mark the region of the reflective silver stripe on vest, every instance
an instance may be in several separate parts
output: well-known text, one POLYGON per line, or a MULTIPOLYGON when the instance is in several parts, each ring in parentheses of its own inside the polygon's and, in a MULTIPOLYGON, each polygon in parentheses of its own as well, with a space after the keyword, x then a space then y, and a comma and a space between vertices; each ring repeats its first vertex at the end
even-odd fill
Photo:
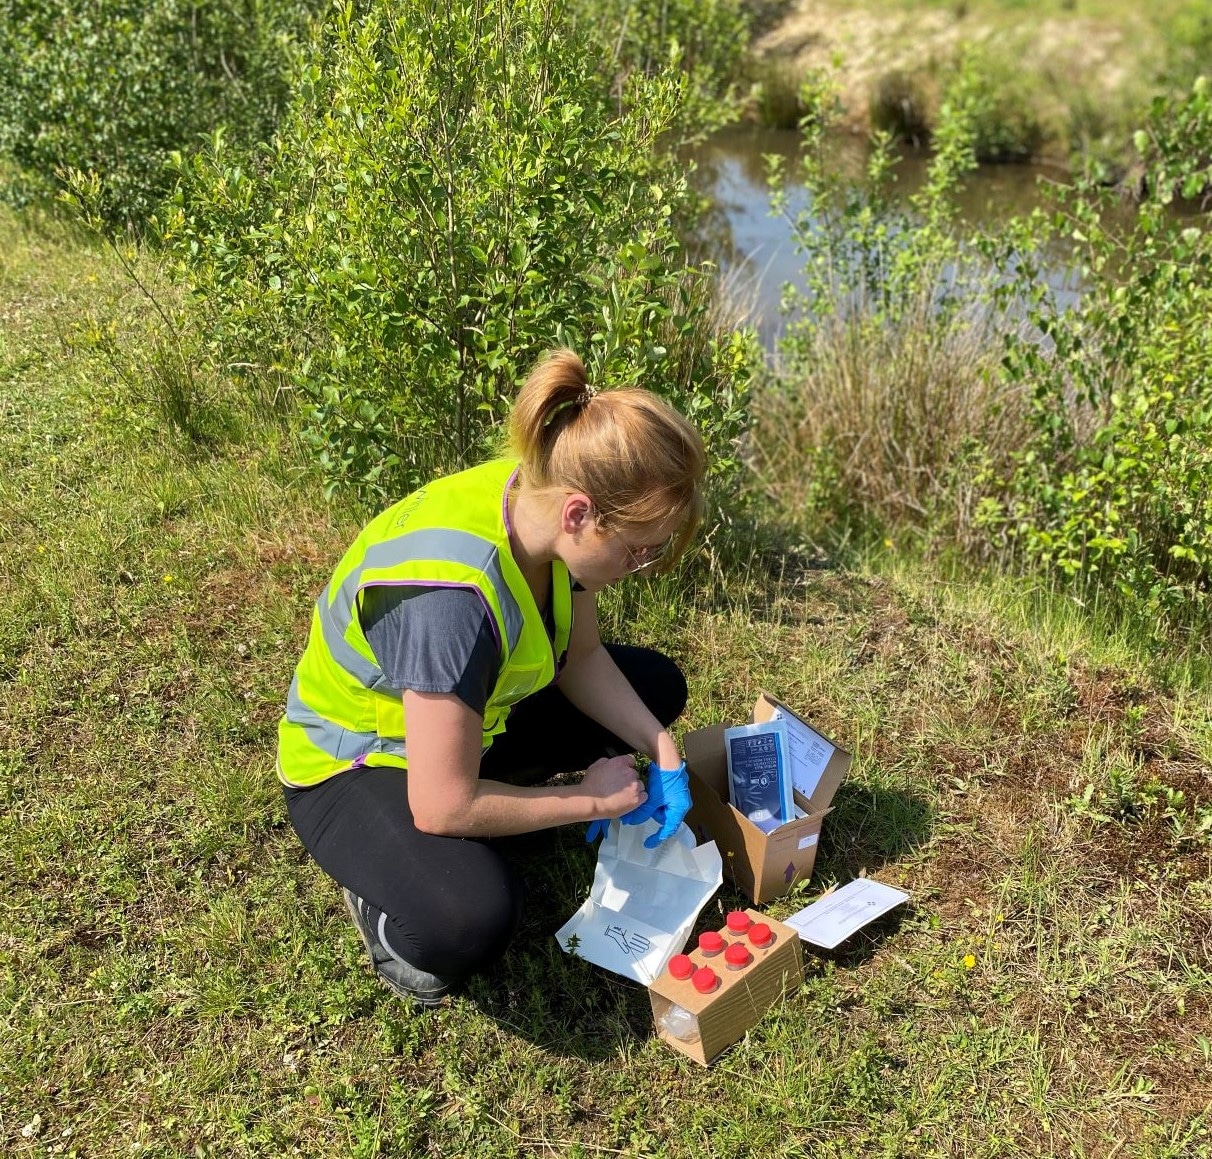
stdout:
POLYGON ((380 668, 357 651, 346 639, 342 622, 346 627, 350 623, 352 606, 345 591, 345 584, 339 589, 334 605, 329 603, 330 585, 326 587, 316 602, 324 641, 334 661, 346 672, 366 688, 377 691, 388 691, 390 686, 385 675, 380 668))
POLYGON ((334 760, 355 762, 358 757, 380 752, 407 758, 404 740, 396 738, 384 738, 375 732, 355 732, 341 727, 321 716, 303 702, 298 692, 298 678, 296 674, 289 688, 286 707, 286 719, 305 728, 309 742, 334 760))
POLYGON ((373 690, 386 690, 389 686, 380 668, 357 652, 346 640, 345 633, 352 620, 352 611, 365 569, 389 569, 411 559, 445 560, 461 564, 482 572, 492 585, 501 607, 506 629, 508 653, 516 648, 523 626, 523 615, 501 569, 496 545, 472 533, 450 529, 423 529, 369 547, 361 564, 345 578, 331 603, 327 586, 317 602, 324 640, 334 660, 364 686, 373 690))
MULTIPOLYGON (((505 622, 508 649, 511 653, 517 645, 523 626, 523 615, 500 567, 497 545, 472 533, 455 529, 433 528, 413 532, 374 545, 368 550, 364 562, 355 574, 360 578, 361 571, 367 567, 389 568, 407 560, 416 559, 444 560, 461 564, 484 573, 496 592, 505 622)), ((355 578, 352 574, 342 585, 343 589, 355 578)))

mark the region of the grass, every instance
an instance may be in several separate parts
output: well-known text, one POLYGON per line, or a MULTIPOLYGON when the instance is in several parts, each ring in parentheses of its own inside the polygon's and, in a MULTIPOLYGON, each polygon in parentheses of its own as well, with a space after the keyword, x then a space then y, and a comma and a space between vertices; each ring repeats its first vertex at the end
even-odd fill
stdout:
POLYGON ((860 288, 851 293, 847 313, 836 312, 818 324, 804 307, 810 326, 795 318, 788 326, 777 377, 755 402, 754 469, 773 509, 784 519, 819 530, 830 513, 863 511, 870 522, 895 527, 934 517, 957 543, 972 544, 984 535, 973 527, 969 481, 977 470, 974 448, 995 448, 1001 468, 1029 439, 1024 398, 1001 383, 994 370, 1008 320, 1003 313, 977 305, 940 318, 936 289, 961 278, 936 258, 937 275, 924 274, 896 322, 885 319, 878 302, 860 288))
POLYGON ((826 957, 810 957, 807 983, 708 1070, 696 1067, 653 1039, 644 992, 559 951, 551 934, 587 893, 594 860, 577 830, 543 836, 529 864, 535 894, 519 944, 494 972, 433 1013, 403 1007, 372 980, 335 888, 302 853, 287 822, 272 772, 274 728, 313 599, 358 519, 324 504, 289 441, 247 413, 205 452, 172 432, 152 389, 137 391, 115 374, 102 334, 139 356, 142 310, 112 258, 62 228, 0 215, 0 768, 3 904, 0 908, 0 1150, 12 1155, 433 1156, 1206 1156, 1212 1153, 1208 835, 1212 702, 1206 684, 1158 679, 1121 640, 1097 634, 1076 608, 997 586, 957 585, 896 553, 846 571, 798 566, 794 555, 756 551, 737 563, 720 535, 718 569, 615 593, 604 618, 622 634, 670 649, 691 673, 687 727, 745 717, 760 687, 774 691, 856 754, 828 821, 813 883, 767 909, 778 918, 863 869, 913 892, 913 903, 826 957))

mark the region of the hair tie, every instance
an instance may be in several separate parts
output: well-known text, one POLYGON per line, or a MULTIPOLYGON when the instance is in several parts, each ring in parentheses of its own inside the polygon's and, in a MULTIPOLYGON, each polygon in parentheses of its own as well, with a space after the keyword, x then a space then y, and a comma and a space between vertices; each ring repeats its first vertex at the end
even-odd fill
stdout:
POLYGON ((543 426, 548 428, 565 411, 575 407, 579 409, 588 405, 589 401, 597 395, 597 389, 587 383, 580 393, 572 399, 568 399, 556 405, 548 414, 544 421, 543 426))

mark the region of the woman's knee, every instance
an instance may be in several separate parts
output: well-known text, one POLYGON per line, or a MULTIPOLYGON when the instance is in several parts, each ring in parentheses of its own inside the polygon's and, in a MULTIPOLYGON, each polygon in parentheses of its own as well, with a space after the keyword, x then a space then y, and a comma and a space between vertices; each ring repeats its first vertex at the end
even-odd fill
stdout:
POLYGON ((688 696, 687 682, 681 669, 671 658, 656 650, 638 646, 606 645, 618 666, 654 716, 666 727, 673 723, 685 709, 688 696))
POLYGON ((488 967, 503 954, 517 932, 522 912, 522 889, 513 871, 496 854, 473 841, 464 844, 484 853, 473 859, 482 864, 456 881, 453 874, 442 875, 444 879, 421 883, 410 883, 406 898, 383 909, 387 916, 387 935, 397 953, 411 964, 445 979, 461 979, 488 967))
POLYGON ((654 653, 660 665, 657 702, 649 705, 650 711, 667 727, 680 717, 686 706, 688 698, 688 685, 684 674, 678 665, 670 658, 660 653, 654 653))

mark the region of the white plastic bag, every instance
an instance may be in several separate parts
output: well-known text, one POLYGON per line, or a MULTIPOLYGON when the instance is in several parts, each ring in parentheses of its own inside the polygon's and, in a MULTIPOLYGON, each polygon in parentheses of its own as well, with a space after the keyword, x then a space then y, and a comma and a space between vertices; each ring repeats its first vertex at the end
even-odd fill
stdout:
POLYGON ((673 955, 683 950, 700 910, 722 884, 722 860, 714 841, 696 847, 692 832, 684 823, 676 834, 651 851, 643 846, 644 839, 660 828, 654 819, 641 825, 625 826, 614 820, 601 844, 589 898, 555 935, 562 948, 604 968, 647 985, 657 977, 673 955))

